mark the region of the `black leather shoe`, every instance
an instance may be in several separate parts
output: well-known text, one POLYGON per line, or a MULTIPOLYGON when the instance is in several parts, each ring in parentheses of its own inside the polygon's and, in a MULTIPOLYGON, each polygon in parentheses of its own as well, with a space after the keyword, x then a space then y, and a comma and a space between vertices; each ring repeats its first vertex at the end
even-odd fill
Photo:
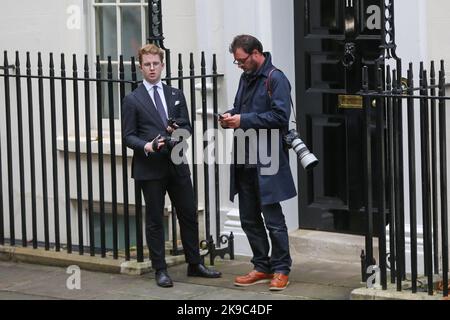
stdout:
POLYGON ((173 283, 167 272, 167 270, 163 269, 164 270, 160 270, 156 271, 155 275, 155 279, 158 286, 166 288, 171 287, 173 287, 173 283))
POLYGON ((187 276, 201 277, 208 278, 217 278, 221 277, 221 272, 210 269, 209 269, 202 264, 189 264, 188 267, 187 272, 187 276))

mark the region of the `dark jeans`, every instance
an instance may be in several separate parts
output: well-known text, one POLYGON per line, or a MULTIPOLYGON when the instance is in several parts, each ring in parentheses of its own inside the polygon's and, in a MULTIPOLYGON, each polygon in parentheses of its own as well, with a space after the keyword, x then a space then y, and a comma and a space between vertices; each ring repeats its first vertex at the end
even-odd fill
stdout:
POLYGON ((180 234, 183 247, 185 254, 186 262, 194 264, 200 263, 200 258, 198 228, 197 212, 195 207, 193 190, 190 176, 178 176, 171 166, 169 176, 164 179, 158 180, 141 181, 146 207, 146 219, 145 223, 146 237, 153 269, 157 270, 166 268, 165 255, 165 245, 163 219, 165 195, 167 191, 176 211, 180 229, 180 234))
POLYGON ((236 172, 236 177, 239 194, 239 208, 241 224, 242 228, 246 234, 253 253, 252 263, 257 271, 268 273, 282 273, 288 276, 292 262, 289 251, 289 244, 287 228, 282 210, 281 205, 277 203, 266 205, 261 205, 258 180, 257 172, 257 168, 238 168, 236 172), (266 227, 269 232, 272 248, 271 256, 269 257, 270 244, 267 236, 266 227))

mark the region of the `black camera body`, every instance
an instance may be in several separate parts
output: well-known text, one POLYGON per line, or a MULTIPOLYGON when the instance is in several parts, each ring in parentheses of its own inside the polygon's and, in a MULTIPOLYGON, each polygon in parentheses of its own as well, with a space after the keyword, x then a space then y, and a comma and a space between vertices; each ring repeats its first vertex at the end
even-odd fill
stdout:
POLYGON ((172 128, 173 130, 177 130, 175 129, 179 128, 179 125, 177 124, 175 119, 171 118, 169 118, 168 121, 168 126, 172 128))
MULTIPOLYGON (((164 143, 168 150, 171 151, 177 144, 181 142, 181 140, 173 138, 170 132, 168 135, 162 137, 164 143)), ((175 130, 179 128, 179 125, 177 124, 175 119, 171 118, 169 118, 168 121, 168 126, 175 130)))
POLYGON ((165 136, 161 137, 162 139, 162 140, 169 151, 171 151, 177 144, 181 142, 181 140, 176 139, 169 135, 170 136, 165 136))
POLYGON ((300 138, 299 133, 294 129, 290 129, 288 133, 283 136, 283 140, 284 144, 288 149, 291 148, 295 151, 297 155, 300 160, 301 164, 305 170, 308 170, 315 167, 318 163, 318 160, 313 153, 311 153, 305 144, 300 138))

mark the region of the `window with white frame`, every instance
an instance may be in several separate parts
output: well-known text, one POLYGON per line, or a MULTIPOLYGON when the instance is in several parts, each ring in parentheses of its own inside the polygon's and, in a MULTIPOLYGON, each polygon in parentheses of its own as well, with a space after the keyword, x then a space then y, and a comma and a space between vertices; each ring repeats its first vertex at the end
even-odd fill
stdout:
MULTIPOLYGON (((91 33, 94 37, 92 44, 94 56, 99 55, 102 73, 102 78, 107 78, 107 72, 108 56, 111 56, 113 68, 113 78, 117 80, 119 73, 119 67, 120 55, 123 56, 125 68, 125 79, 131 79, 131 57, 136 57, 138 49, 145 43, 148 36, 148 5, 147 0, 91 0, 92 6, 92 25, 95 31, 91 33)), ((114 118, 120 119, 120 101, 119 84, 114 85, 114 118)), ((109 118, 108 90, 105 85, 103 88, 103 118, 109 118)), ((140 72, 137 72, 138 79, 142 80, 140 72)))

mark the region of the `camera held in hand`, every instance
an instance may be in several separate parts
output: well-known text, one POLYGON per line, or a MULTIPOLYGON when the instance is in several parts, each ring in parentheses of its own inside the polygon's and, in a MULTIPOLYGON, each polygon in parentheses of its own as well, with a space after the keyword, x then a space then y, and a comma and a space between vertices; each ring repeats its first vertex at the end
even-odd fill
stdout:
POLYGON ((179 125, 177 124, 175 119, 171 118, 169 118, 168 121, 168 126, 172 128, 174 130, 178 129, 179 127, 179 125))
POLYGON ((314 168, 319 162, 317 158, 309 150, 305 144, 300 138, 298 132, 294 129, 290 129, 287 134, 283 136, 283 140, 285 144, 288 148, 292 148, 296 153, 304 169, 307 170, 314 168))
POLYGON ((162 140, 169 151, 171 151, 177 144, 181 142, 181 140, 176 139, 170 136, 163 136, 162 139, 164 140, 162 140))
MULTIPOLYGON (((171 133, 168 133, 168 135, 162 137, 164 143, 168 150, 171 151, 176 145, 182 141, 183 140, 176 139, 171 136, 171 133)), ((173 118, 169 118, 168 121, 168 126, 169 126, 174 130, 178 129, 180 127, 179 126, 173 118)))

